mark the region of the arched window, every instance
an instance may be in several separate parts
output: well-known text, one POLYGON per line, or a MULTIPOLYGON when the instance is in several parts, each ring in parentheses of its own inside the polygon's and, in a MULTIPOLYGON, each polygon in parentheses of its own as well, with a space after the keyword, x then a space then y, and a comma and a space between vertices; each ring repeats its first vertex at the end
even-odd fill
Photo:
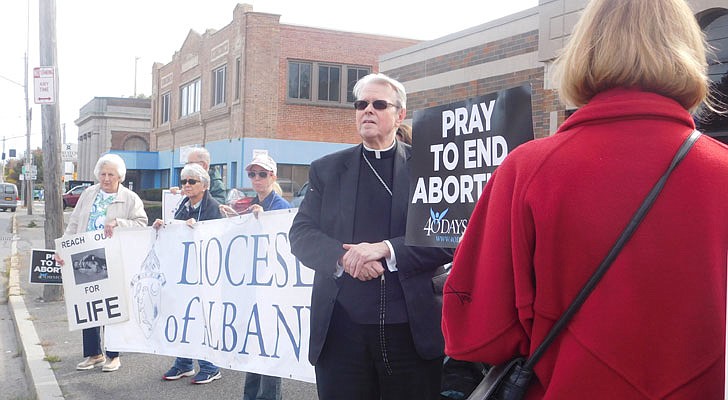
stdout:
POLYGON ((149 151, 149 146, 148 142, 144 139, 138 136, 131 136, 124 141, 123 150, 132 151, 149 151))

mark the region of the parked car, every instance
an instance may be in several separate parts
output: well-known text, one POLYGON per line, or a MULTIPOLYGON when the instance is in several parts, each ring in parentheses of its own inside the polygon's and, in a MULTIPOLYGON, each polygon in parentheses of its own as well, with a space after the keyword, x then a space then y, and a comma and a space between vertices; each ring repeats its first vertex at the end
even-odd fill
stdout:
POLYGON ((88 185, 83 185, 81 186, 77 186, 67 191, 66 193, 62 195, 63 201, 63 208, 71 207, 75 207, 81 194, 85 189, 89 187, 88 185))
POLYGON ((17 211, 16 210, 19 198, 18 191, 16 185, 9 183, 0 183, 0 208, 4 211, 9 209, 13 212, 17 211))
POLYGON ((227 204, 233 208, 238 214, 243 214, 250 205, 257 194, 254 189, 250 188, 233 188, 228 191, 227 204))
POLYGON ((291 201, 291 205, 296 208, 299 207, 305 196, 309 188, 309 182, 306 182, 294 195, 291 201))

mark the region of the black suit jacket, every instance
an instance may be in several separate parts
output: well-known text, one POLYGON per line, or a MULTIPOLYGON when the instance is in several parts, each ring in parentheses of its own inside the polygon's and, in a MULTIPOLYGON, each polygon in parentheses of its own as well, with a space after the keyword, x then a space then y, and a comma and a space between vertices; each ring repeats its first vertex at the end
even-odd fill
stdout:
MULTIPOLYGON (((362 144, 322 157, 312 163, 309 172, 309 190, 300 206, 290 231, 291 251, 306 266, 315 270, 314 284, 312 293, 309 361, 315 366, 325 342, 333 309, 339 290, 334 276, 338 259, 344 255, 343 243, 352 243, 357 190, 367 190, 357 186, 361 160, 362 144)), ((408 161, 410 157, 410 146, 397 141, 393 172, 393 191, 390 230, 393 237, 389 239, 395 252, 399 277, 404 293, 409 322, 413 338, 418 354, 425 359, 432 359, 444 355, 444 342, 441 331, 441 309, 435 299, 431 278, 438 267, 451 261, 453 252, 449 249, 405 246, 404 241, 409 193, 409 180, 408 161)))

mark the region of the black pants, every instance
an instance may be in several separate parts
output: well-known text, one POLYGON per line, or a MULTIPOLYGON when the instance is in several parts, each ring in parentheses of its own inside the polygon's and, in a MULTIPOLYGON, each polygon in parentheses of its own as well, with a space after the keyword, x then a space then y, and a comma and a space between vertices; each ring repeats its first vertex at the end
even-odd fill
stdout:
POLYGON ((319 400, 439 400, 441 382, 442 356, 432 360, 424 360, 416 352, 408 324, 399 324, 385 325, 384 332, 386 355, 382 352, 380 326, 356 324, 350 320, 345 311, 337 305, 334 310, 325 345, 315 367, 319 400))

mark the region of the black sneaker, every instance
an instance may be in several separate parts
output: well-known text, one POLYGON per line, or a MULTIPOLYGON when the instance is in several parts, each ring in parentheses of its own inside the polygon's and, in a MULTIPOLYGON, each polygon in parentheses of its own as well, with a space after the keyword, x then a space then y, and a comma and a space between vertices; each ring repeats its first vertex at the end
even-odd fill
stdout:
POLYGON ((169 381, 177 380, 183 377, 193 376, 195 373, 194 369, 187 371, 181 371, 178 367, 173 366, 164 374, 162 378, 169 381))
POLYGON ((206 384, 219 379, 221 378, 221 373, 219 370, 216 372, 211 374, 209 373, 200 372, 192 379, 192 383, 195 384, 206 384))

